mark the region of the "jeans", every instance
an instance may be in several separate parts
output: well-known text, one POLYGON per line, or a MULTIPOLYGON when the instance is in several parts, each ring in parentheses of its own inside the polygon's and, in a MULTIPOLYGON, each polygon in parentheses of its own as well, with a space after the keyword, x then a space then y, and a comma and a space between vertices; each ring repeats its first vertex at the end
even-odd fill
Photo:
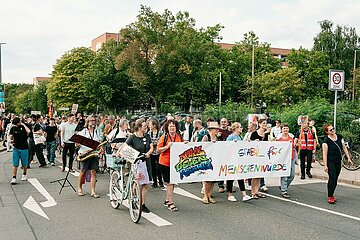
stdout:
POLYGON ((49 162, 52 163, 56 162, 55 161, 55 155, 56 145, 56 141, 52 141, 50 142, 46 142, 47 157, 49 162))
POLYGON ((328 192, 328 197, 332 197, 336 188, 339 175, 341 171, 341 162, 340 160, 338 161, 328 161, 327 166, 328 164, 328 175, 329 177, 327 186, 328 192))
POLYGON ((312 150, 311 150, 303 149, 305 150, 300 150, 300 159, 301 175, 304 176, 305 176, 305 157, 306 159, 306 173, 309 174, 311 170, 312 158, 312 150))
POLYGON ((63 168, 67 167, 66 166, 66 159, 68 152, 69 154, 69 169, 73 169, 73 165, 75 150, 75 144, 73 143, 64 143, 64 146, 62 154, 63 168))
POLYGON ((286 177, 281 177, 281 192, 283 193, 287 193, 289 185, 290 185, 294 178, 295 174, 295 166, 296 158, 293 158, 291 161, 291 166, 290 175, 286 177))
POLYGON ((41 166, 45 166, 46 164, 46 163, 43 153, 43 144, 39 144, 35 145, 35 153, 38 160, 41 166))

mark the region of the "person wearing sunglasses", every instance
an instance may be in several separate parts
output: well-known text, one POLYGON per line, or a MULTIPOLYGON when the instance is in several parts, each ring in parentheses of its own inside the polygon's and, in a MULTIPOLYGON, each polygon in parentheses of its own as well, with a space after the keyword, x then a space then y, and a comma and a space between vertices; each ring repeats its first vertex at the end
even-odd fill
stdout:
POLYGON ((324 132, 326 136, 322 145, 323 152, 324 170, 329 176, 327 187, 328 193, 328 203, 333 205, 336 201, 336 197, 335 199, 334 194, 336 188, 338 179, 341 169, 342 150, 344 151, 349 163, 352 164, 348 151, 345 145, 343 137, 339 134, 335 134, 335 129, 331 124, 326 124, 323 128, 324 132))

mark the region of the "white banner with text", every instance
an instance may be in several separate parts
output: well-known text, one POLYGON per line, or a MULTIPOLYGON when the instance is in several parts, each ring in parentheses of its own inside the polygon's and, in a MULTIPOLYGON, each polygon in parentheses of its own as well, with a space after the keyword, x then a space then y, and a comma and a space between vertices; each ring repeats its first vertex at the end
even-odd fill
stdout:
POLYGON ((289 176, 291 168, 291 142, 262 142, 256 141, 248 142, 244 141, 232 142, 215 142, 179 143, 173 143, 170 149, 170 179, 171 183, 178 183, 208 181, 233 180, 240 179, 264 177, 274 177, 289 176))

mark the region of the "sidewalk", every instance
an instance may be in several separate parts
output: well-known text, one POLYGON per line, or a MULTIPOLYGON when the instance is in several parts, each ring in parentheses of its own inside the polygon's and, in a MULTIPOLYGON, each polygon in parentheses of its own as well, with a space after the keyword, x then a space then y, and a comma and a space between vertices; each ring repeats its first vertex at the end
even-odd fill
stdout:
MULTIPOLYGON (((343 183, 360 186, 360 169, 359 169, 355 171, 349 171, 342 167, 338 182, 343 183)), ((324 170, 323 166, 322 166, 317 162, 316 162, 312 164, 312 168, 311 172, 314 178, 326 180, 328 179, 328 175, 324 170)), ((298 171, 298 167, 297 165, 296 175, 300 175, 300 172, 298 171)))

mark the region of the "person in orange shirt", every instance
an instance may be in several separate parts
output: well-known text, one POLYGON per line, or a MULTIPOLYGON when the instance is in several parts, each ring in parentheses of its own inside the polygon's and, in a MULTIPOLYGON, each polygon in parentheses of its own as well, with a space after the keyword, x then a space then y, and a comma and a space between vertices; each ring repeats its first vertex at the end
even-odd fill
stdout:
POLYGON ((160 138, 158 142, 157 149, 160 154, 159 165, 160 163, 161 170, 166 187, 166 198, 164 204, 169 210, 174 211, 178 210, 173 201, 173 197, 174 185, 170 183, 170 148, 173 142, 184 142, 181 136, 178 132, 179 128, 177 120, 172 119, 167 121, 164 125, 164 129, 165 133, 160 138))

